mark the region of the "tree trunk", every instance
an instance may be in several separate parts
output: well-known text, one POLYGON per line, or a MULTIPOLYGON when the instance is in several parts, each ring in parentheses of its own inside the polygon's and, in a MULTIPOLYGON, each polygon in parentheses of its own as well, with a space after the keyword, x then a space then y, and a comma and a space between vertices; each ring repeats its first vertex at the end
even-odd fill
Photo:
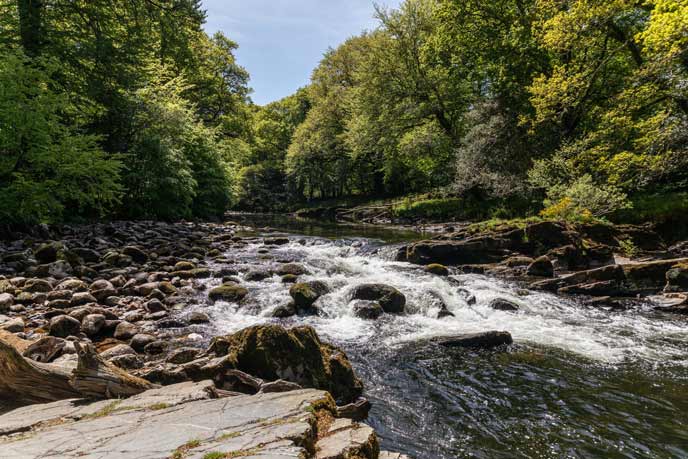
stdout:
POLYGON ((21 355, 32 342, 23 340, 8 332, 0 331, 0 398, 4 398, 24 404, 43 403, 76 398, 116 398, 132 396, 157 386, 145 380, 132 376, 111 364, 102 360, 91 344, 83 345, 75 344, 78 351, 78 364, 67 365, 63 366, 36 362, 21 355))

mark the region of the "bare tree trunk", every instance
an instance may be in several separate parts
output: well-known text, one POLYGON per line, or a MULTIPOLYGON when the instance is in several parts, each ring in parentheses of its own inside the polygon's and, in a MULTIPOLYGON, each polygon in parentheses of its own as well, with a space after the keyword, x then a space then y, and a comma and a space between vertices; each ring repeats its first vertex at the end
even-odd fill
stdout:
POLYGON ((129 374, 102 359, 91 344, 83 345, 76 344, 78 352, 78 364, 65 366, 36 362, 21 355, 28 347, 31 342, 18 338, 10 333, 0 331, 0 398, 6 398, 23 404, 42 403, 75 398, 118 398, 131 396, 159 386, 129 374))

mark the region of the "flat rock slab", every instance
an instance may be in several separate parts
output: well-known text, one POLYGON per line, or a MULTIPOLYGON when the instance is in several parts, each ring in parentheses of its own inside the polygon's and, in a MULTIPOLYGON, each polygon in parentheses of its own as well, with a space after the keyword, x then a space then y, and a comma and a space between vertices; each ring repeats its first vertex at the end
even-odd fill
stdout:
POLYGON ((316 443, 316 459, 321 459, 378 458, 379 452, 379 447, 377 437, 373 429, 367 425, 354 422, 349 419, 337 419, 330 427, 327 435, 316 443))
POLYGON ((210 382, 199 383, 186 383, 146 392, 130 399, 119 401, 103 401, 88 404, 82 401, 71 400, 21 408, 0 416, 0 456, 4 459, 47 459, 51 458, 130 459, 202 458, 209 453, 233 453, 235 457, 273 459, 307 457, 306 447, 314 442, 316 422, 313 407, 327 406, 334 410, 332 399, 325 391, 305 390, 215 399, 210 382))

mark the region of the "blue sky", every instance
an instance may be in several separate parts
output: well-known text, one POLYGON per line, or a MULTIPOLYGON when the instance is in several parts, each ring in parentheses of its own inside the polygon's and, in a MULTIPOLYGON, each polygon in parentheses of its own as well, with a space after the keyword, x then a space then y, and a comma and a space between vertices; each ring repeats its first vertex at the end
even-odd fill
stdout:
MULTIPOLYGON (((237 54, 239 63, 251 73, 252 99, 258 104, 265 104, 291 94, 298 88, 307 84, 312 70, 316 67, 327 47, 334 47, 361 31, 374 29, 377 25, 374 15, 373 0, 204 0, 203 4, 208 14, 206 29, 210 34, 219 30, 241 45, 237 54)), ((377 4, 392 7, 398 6, 402 0, 377 0, 377 4)))

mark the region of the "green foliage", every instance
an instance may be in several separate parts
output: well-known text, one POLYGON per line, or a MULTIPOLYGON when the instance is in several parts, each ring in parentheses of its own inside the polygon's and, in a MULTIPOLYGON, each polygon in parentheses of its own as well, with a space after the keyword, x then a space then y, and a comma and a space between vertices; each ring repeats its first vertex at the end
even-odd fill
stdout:
POLYGON ((43 61, 30 62, 20 53, 1 53, 0 58, 0 147, 0 220, 13 223, 60 222, 64 217, 87 216, 101 216, 119 201, 121 190, 119 179, 121 164, 116 158, 108 158, 99 147, 97 138, 91 135, 84 135, 78 125, 71 123, 74 108, 67 97, 52 90, 54 83, 50 77, 55 67, 43 61))

